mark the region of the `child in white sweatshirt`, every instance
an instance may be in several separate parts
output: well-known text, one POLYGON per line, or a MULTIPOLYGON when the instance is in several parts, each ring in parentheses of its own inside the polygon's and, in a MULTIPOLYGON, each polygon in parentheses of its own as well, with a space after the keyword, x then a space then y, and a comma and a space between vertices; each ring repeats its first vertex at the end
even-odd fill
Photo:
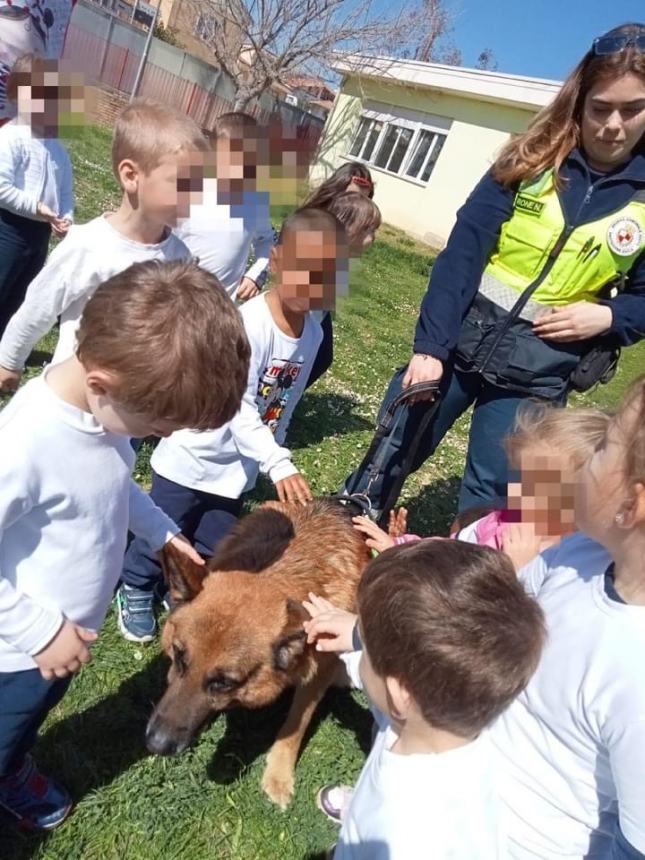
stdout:
POLYGON ((85 304, 100 283, 134 263, 149 260, 190 260, 190 251, 171 229, 181 208, 178 189, 184 171, 189 171, 191 164, 201 159, 208 144, 195 122, 176 109, 145 100, 134 102, 123 110, 116 122, 112 151, 112 167, 124 193, 121 204, 115 212, 103 214, 85 224, 73 226, 63 242, 55 248, 41 272, 29 285, 24 302, 9 322, 0 343, 0 390, 10 390, 16 387, 29 354, 40 338, 46 334, 60 317, 59 338, 53 361, 62 361, 74 353, 76 331, 85 304))
POLYGON ((128 436, 167 435, 184 425, 208 430, 229 421, 239 408, 247 377, 249 346, 237 312, 215 279, 193 264, 147 262, 134 265, 100 286, 86 306, 80 325, 77 354, 52 367, 23 387, 0 415, 0 721, 0 804, 25 827, 50 829, 60 824, 71 808, 70 796, 54 781, 39 774, 29 754, 41 723, 67 690, 71 675, 90 660, 89 644, 96 639, 119 576, 128 530, 145 538, 157 551, 169 541, 199 563, 199 556, 179 534, 179 528, 131 479, 134 455, 128 436))
MULTIPOLYGON (((306 502, 312 497, 309 486, 292 461, 290 452, 283 444, 293 411, 303 393, 323 334, 320 326, 311 311, 333 309, 339 275, 347 265, 347 250, 344 230, 334 216, 319 210, 300 210, 285 221, 278 244, 272 251, 272 267, 276 284, 266 293, 249 300, 240 311, 251 346, 251 359, 247 387, 240 411, 228 425, 215 432, 179 431, 158 445, 151 460, 153 475, 151 495, 157 504, 175 520, 202 555, 211 556, 218 541, 228 533, 240 513, 242 493, 253 489, 259 472, 266 473, 275 485, 279 499, 306 502)), ((142 539, 134 539, 127 552, 118 597, 119 627, 127 640, 149 642, 157 631, 153 605, 154 588, 161 582, 161 568, 153 548, 142 539)))
POLYGON ((252 116, 241 112, 231 112, 218 117, 213 128, 215 165, 215 176, 204 176, 199 202, 191 202, 188 217, 179 220, 176 231, 202 267, 216 276, 231 298, 238 302, 243 302, 257 295, 266 278, 270 254, 274 241, 274 232, 271 224, 268 193, 257 190, 257 171, 266 165, 266 133, 252 116), (249 267, 249 256, 252 247, 255 254, 255 261, 249 267))
POLYGON ((72 223, 74 207, 72 169, 68 152, 58 139, 61 132, 61 112, 70 110, 77 100, 74 85, 60 76, 56 69, 56 61, 43 59, 29 53, 17 60, 7 80, 7 98, 17 106, 17 116, 0 129, 0 338, 9 321, 24 299, 27 287, 44 265, 52 232, 60 239, 66 235, 72 223))
MULTIPOLYGON (((314 594, 304 605, 313 619, 304 625, 309 643, 316 642, 316 650, 342 653, 351 679, 368 697, 379 729, 344 816, 333 860, 505 860, 506 840, 495 754, 486 729, 527 684, 537 664, 545 636, 543 616, 538 604, 524 592, 508 557, 491 549, 446 539, 415 542, 390 549, 368 564, 357 591, 358 619, 314 594)), ((327 812, 330 787, 321 790, 317 803, 327 812)))

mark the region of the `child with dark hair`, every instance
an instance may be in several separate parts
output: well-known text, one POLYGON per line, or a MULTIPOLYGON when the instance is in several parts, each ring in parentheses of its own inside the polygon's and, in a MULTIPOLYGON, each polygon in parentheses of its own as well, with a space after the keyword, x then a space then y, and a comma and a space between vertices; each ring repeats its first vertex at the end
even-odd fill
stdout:
MULTIPOLYGON (((334 215, 345 228, 350 258, 358 258, 374 241, 376 232, 381 224, 381 212, 370 196, 351 190, 345 190, 331 197, 322 196, 324 201, 319 207, 334 215)), ((330 312, 319 315, 323 333, 323 338, 306 387, 313 385, 329 368, 333 361, 333 333, 332 318, 330 312)), ((313 205, 308 202, 303 208, 309 208, 313 205)))
POLYGON ((312 192, 305 202, 304 206, 318 208, 327 208, 332 199, 346 192, 363 194, 372 200, 374 193, 374 183, 369 169, 363 164, 356 162, 347 162, 337 169, 312 192))
MULTIPOLYGON (((342 652, 352 681, 367 692, 379 730, 344 817, 334 859, 407 860, 429 856, 440 860, 496 860, 504 855, 504 835, 493 752, 486 730, 526 686, 537 665, 545 636, 542 611, 519 583, 509 559, 493 550, 455 541, 436 540, 396 547, 369 563, 358 588, 358 618, 313 595, 305 605, 313 620, 304 623, 308 639, 319 651, 342 652)), ((330 786, 319 793, 319 806, 326 811, 330 786)))

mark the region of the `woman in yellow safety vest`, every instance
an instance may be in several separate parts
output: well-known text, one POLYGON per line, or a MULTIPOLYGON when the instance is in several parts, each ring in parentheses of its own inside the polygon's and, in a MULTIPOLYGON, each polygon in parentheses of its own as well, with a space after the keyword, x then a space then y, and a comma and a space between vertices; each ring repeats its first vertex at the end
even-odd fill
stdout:
MULTIPOLYGON (((582 390, 608 376, 622 346, 633 344, 645 336, 645 24, 628 24, 599 37, 566 80, 553 102, 539 113, 527 131, 510 140, 460 210, 448 243, 435 262, 416 328, 413 358, 392 379, 382 407, 412 384, 440 379, 441 403, 410 465, 413 472, 430 456, 457 418, 474 404, 467 458, 458 509, 503 501, 507 480, 507 466, 502 440, 512 428, 518 407, 526 398, 537 397, 564 404, 571 387, 582 390)), ((382 442, 373 464, 349 476, 344 491, 368 497, 374 514, 379 515, 396 481, 425 405, 418 403, 405 408, 382 442)))

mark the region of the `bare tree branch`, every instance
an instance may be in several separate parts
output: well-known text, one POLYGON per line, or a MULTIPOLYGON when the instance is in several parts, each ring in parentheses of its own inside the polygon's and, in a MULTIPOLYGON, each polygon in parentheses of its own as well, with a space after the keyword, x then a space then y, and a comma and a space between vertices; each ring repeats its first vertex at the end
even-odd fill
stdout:
MULTIPOLYGON (((374 0, 359 0, 349 3, 344 0, 183 0, 196 14, 204 14, 215 24, 214 35, 207 42, 215 63, 233 80, 236 90, 236 105, 239 110, 274 84, 289 85, 289 79, 307 69, 328 70, 338 53, 389 56, 415 56, 423 60, 442 60, 438 45, 452 31, 452 16, 445 6, 445 0, 417 0, 392 4, 392 11, 384 13, 382 7, 375 8, 374 0)), ((452 48, 448 48, 450 62, 457 57, 452 48)))

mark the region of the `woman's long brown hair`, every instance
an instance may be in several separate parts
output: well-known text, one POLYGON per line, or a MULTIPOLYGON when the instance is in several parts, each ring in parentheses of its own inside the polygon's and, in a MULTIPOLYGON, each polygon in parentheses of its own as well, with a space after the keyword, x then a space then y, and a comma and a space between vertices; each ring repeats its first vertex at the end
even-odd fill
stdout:
MULTIPOLYGON (((630 73, 640 76, 645 80, 645 54, 633 45, 622 51, 605 55, 596 55, 593 50, 588 51, 566 80, 553 102, 538 113, 525 132, 512 138, 502 149, 492 168, 492 176, 505 186, 511 186, 524 180, 537 177, 547 169, 554 167, 556 186, 560 167, 571 150, 581 143, 581 122, 585 99, 589 91, 599 83, 614 80, 630 73)), ((627 24, 610 31, 612 36, 637 32, 645 33, 645 25, 627 24)), ((645 152, 645 134, 638 143, 635 152, 645 152)))

